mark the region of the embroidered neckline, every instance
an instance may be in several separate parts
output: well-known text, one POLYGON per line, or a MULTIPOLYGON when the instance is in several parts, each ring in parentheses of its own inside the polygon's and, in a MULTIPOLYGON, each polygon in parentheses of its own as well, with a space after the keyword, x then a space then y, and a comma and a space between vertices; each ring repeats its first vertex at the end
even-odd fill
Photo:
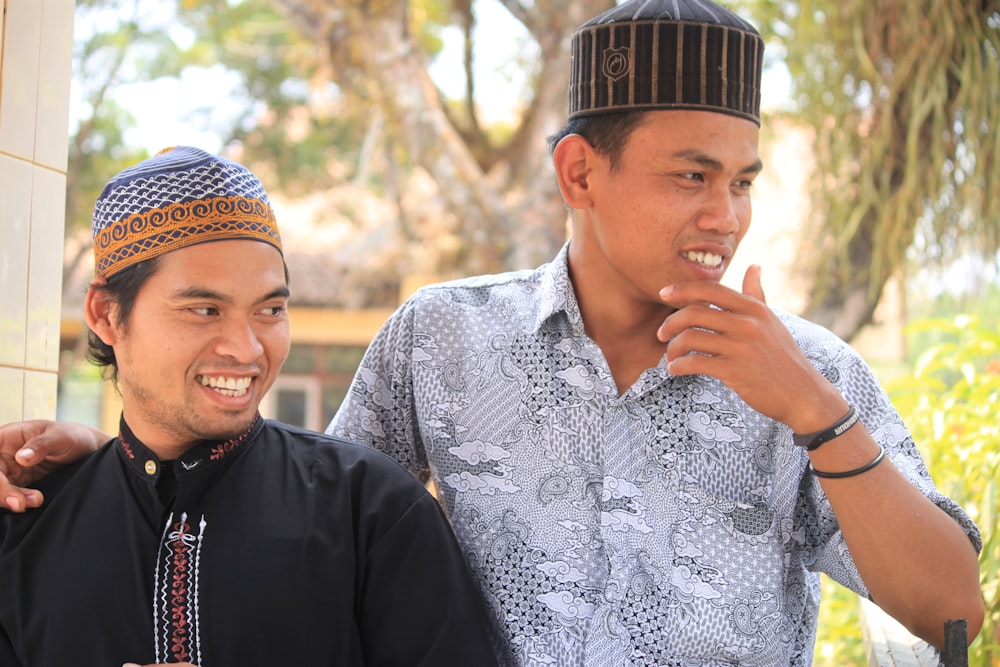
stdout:
MULTIPOLYGON (((239 435, 224 441, 204 441, 196 444, 177 460, 188 460, 188 454, 197 450, 208 450, 208 461, 219 461, 237 451, 257 429, 263 420, 258 411, 246 430, 239 435)), ((137 450, 148 450, 150 456, 156 456, 139 440, 134 436, 122 417, 120 424, 118 439, 119 447, 127 459, 131 462, 136 462, 137 450)), ((183 466, 187 470, 192 470, 198 467, 199 456, 193 456, 194 462, 188 461, 188 465, 183 466)))

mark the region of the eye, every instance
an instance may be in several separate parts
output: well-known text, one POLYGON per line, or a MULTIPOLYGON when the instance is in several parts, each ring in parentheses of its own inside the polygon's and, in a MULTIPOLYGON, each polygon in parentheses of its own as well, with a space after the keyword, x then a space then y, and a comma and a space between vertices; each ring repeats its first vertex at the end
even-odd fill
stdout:
POLYGON ((736 182, 735 185, 738 189, 745 191, 749 191, 752 187, 753 181, 748 179, 746 180, 741 180, 736 182))
POLYGON ((287 311, 287 307, 283 305, 267 306, 261 310, 262 314, 269 317, 279 317, 287 311))
POLYGON ((193 306, 188 309, 196 314, 201 315, 206 317, 210 317, 218 314, 219 312, 218 308, 211 306, 193 306))
POLYGON ((704 174, 700 172, 687 172, 680 174, 681 178, 691 181, 700 182, 704 181, 704 174))

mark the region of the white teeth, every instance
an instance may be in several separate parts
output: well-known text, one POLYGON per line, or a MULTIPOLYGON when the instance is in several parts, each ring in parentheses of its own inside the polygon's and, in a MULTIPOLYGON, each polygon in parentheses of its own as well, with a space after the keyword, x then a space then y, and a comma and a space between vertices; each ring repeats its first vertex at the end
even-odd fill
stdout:
POLYGON ((232 397, 237 397, 245 395, 251 383, 251 378, 247 377, 242 377, 238 378, 219 376, 215 377, 202 375, 197 378, 201 384, 212 388, 224 395, 232 397))
POLYGON ((708 267, 717 267, 722 263, 723 259, 721 255, 703 252, 689 251, 685 255, 688 259, 708 267))

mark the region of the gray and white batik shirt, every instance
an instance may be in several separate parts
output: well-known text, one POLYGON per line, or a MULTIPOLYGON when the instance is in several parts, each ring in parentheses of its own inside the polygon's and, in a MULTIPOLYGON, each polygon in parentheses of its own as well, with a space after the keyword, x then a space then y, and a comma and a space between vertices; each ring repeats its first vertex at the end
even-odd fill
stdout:
MULTIPOLYGON (((385 451, 417 474, 430 470, 443 503, 483 589, 493 617, 498 652, 507 664, 612 667, 628 665, 809 665, 812 657, 822 571, 862 595, 867 594, 818 481, 807 473, 807 453, 792 444, 790 429, 752 410, 721 382, 706 376, 671 377, 661 361, 621 396, 601 350, 586 334, 568 273, 566 246, 554 261, 535 270, 461 280, 422 289, 396 312, 372 343, 329 432, 385 451)), ((979 531, 961 508, 936 491, 910 435, 865 363, 852 348, 823 328, 789 314, 778 313, 806 355, 859 411, 862 422, 897 467, 929 498, 957 520, 979 547, 979 531)))

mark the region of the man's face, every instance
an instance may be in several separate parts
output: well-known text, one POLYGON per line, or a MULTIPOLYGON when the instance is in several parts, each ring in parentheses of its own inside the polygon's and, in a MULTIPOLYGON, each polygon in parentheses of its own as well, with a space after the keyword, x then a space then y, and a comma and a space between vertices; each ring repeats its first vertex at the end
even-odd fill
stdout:
POLYGON ((757 150, 759 128, 749 121, 716 112, 684 111, 651 111, 631 135, 623 151, 618 170, 612 171, 607 159, 598 159, 588 177, 592 205, 576 217, 584 222, 574 225, 574 239, 580 236, 585 247, 583 267, 602 276, 600 284, 643 301, 658 301, 658 289, 671 284, 700 280, 719 281, 751 222, 750 187, 761 167, 757 150))
POLYGON ((116 326, 115 352, 119 368, 119 385, 122 392, 124 417, 137 436, 162 456, 164 451, 179 453, 195 441, 203 439, 227 439, 240 434, 250 425, 262 398, 274 380, 289 351, 288 293, 282 257, 273 246, 252 240, 230 240, 198 244, 167 253, 160 258, 158 268, 139 290, 127 327, 116 326))

